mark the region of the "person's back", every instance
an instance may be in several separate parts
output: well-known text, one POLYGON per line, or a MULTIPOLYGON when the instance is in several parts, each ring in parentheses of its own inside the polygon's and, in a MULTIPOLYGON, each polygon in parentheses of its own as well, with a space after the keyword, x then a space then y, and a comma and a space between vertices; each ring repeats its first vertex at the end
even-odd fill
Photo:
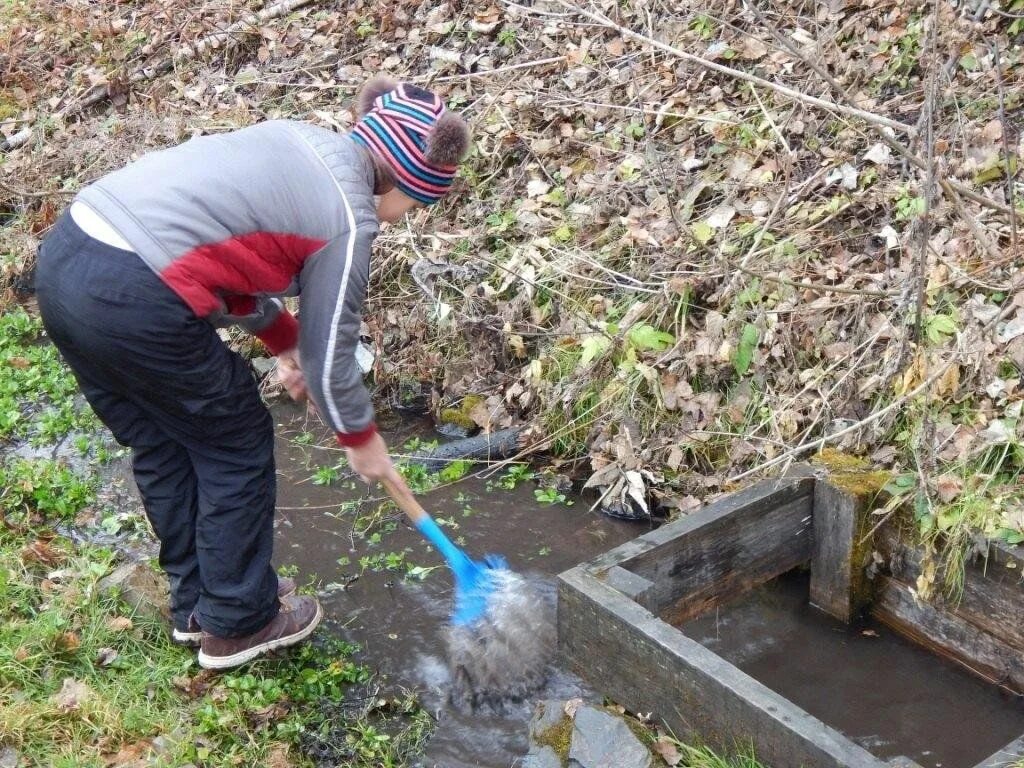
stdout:
POLYGON ((233 297, 297 294, 296 277, 307 259, 330 242, 347 236, 356 227, 376 233, 377 221, 373 203, 374 167, 369 157, 350 137, 293 121, 271 121, 229 133, 199 137, 169 149, 154 152, 84 188, 75 199, 91 208, 125 238, 135 252, 200 316, 219 322, 224 315, 252 315, 253 303, 232 301, 233 297))

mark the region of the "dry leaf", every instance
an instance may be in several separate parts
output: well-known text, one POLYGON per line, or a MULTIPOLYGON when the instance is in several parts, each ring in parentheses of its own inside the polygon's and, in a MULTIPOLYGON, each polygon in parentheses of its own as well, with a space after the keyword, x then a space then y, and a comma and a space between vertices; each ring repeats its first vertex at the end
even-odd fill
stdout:
POLYGON ((84 683, 69 677, 64 679, 61 690, 52 697, 54 703, 58 710, 66 713, 78 710, 92 695, 91 689, 84 683))
POLYGON ((551 187, 547 182, 539 179, 532 179, 527 184, 527 196, 533 198, 538 197, 547 193, 551 187))
POLYGON ((725 228, 731 221, 736 213, 736 209, 727 204, 722 204, 713 210, 706 220, 707 225, 715 229, 725 228))
POLYGON ((63 632, 56 636, 54 643, 54 647, 57 652, 72 653, 78 649, 81 645, 81 640, 78 634, 74 632, 63 632))
POLYGON ((22 562, 26 564, 33 563, 38 563, 48 567, 52 567, 60 563, 64 558, 63 553, 52 546, 49 540, 40 538, 25 546, 21 552, 21 556, 22 562))
POLYGON ((564 713, 572 720, 575 716, 576 712, 584 703, 582 698, 574 698, 567 701, 564 706, 564 713))
POLYGON ((106 667, 111 665, 117 658, 119 654, 114 648, 105 647, 98 650, 96 662, 100 667, 106 667))
POLYGON ((128 617, 112 617, 107 622, 107 627, 110 631, 117 632, 123 632, 131 630, 133 627, 133 623, 128 617))
POLYGON ((121 746, 116 754, 104 757, 104 764, 109 768, 145 768, 150 764, 148 759, 152 749, 152 742, 148 740, 143 740, 132 744, 121 746))
POLYGON ((674 741, 664 736, 662 736, 657 739, 652 746, 653 751, 659 755, 665 762, 668 766, 677 766, 682 760, 682 756, 677 747, 674 741))
POLYGON ((942 475, 935 479, 934 483, 936 492, 943 503, 950 503, 963 491, 963 483, 961 479, 952 475, 942 475))

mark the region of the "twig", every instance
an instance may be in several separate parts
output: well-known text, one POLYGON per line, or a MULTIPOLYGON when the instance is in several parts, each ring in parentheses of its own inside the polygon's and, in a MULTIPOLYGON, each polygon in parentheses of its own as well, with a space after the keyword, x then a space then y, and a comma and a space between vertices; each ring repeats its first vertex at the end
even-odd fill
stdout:
POLYGON ((567 58, 563 55, 532 61, 519 63, 493 69, 474 72, 468 72, 456 75, 433 78, 429 75, 412 78, 410 82, 423 82, 440 83, 454 81, 459 81, 471 78, 487 77, 498 74, 529 68, 544 66, 561 62, 567 58))
POLYGON ((27 143, 30 139, 33 132, 30 127, 26 127, 12 135, 11 137, 0 143, 0 152, 4 152, 15 149, 27 143))
MULTIPOLYGON (((893 411, 899 409, 922 393, 930 389, 933 384, 944 376, 954 364, 954 360, 950 359, 916 388, 893 401, 888 405, 857 422, 834 433, 794 447, 772 459, 737 475, 731 477, 725 482, 735 482, 788 461, 806 452, 823 446, 830 442, 863 428, 879 420, 893 411)), ((983 325, 979 332, 982 336, 1019 308, 1014 302, 1007 302, 1007 306, 983 325)), ((1024 285, 1024 275, 1007 290, 1011 296, 1024 285)))
POLYGON ((1011 166, 1011 157, 1008 136, 1009 124, 1006 117, 1004 87, 1002 74, 999 43, 997 39, 993 38, 993 50, 999 101, 999 112, 1005 167, 1005 179, 1007 200, 1010 205, 1011 212, 1009 216, 1010 222, 1012 257, 1016 257, 1018 250, 1017 219, 1013 203, 1014 197, 1013 190, 1015 174, 1011 166))
POLYGON ((938 22, 937 10, 933 16, 929 38, 931 51, 927 59, 929 63, 924 109, 925 115, 925 142, 927 169, 927 175, 924 193, 924 209, 916 227, 919 244, 915 268, 916 294, 914 326, 912 337, 915 342, 920 343, 922 338, 926 293, 926 282, 928 247, 931 231, 931 209, 935 193, 934 136, 934 101, 936 85, 934 62, 936 30, 938 22))
POLYGON ((834 433, 822 437, 805 444, 799 445, 760 465, 734 476, 730 477, 727 482, 735 482, 775 466, 808 451, 821 447, 846 435, 861 429, 877 421, 894 410, 900 408, 913 399, 930 388, 937 381, 952 367, 954 361, 949 361, 913 390, 891 402, 890 404, 859 421, 834 433))
POLYGON ((619 34, 637 39, 647 44, 702 67, 728 76, 764 87, 800 102, 849 116, 859 118, 875 126, 888 128, 913 136, 915 127, 854 107, 840 104, 824 99, 817 98, 788 87, 736 69, 731 68, 692 54, 621 25, 599 13, 575 6, 565 0, 559 0, 560 4, 606 27, 616 30, 619 34))
POLYGON ((730 264, 729 266, 751 276, 761 279, 800 289, 824 293, 835 293, 876 298, 888 298, 900 295, 900 291, 876 291, 810 283, 803 283, 774 275, 762 273, 748 268, 740 264, 730 264))
POLYGON ((75 196, 76 192, 64 190, 60 190, 37 192, 20 189, 13 186, 3 181, 0 181, 0 189, 4 190, 16 196, 30 198, 42 198, 60 196, 75 196))

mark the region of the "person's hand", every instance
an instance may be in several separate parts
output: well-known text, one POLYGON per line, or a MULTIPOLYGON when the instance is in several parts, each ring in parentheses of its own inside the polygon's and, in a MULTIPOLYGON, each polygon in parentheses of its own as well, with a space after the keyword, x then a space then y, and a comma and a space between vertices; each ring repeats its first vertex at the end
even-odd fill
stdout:
POLYGON ((364 481, 371 483, 387 478, 392 478, 397 475, 397 471, 394 467, 388 454, 386 445, 379 433, 375 433, 369 441, 357 447, 347 447, 346 451, 349 465, 364 481))
POLYGON ((305 377, 301 367, 299 353, 297 347, 279 354, 277 361, 277 377, 291 397, 297 401, 306 400, 308 395, 305 377))

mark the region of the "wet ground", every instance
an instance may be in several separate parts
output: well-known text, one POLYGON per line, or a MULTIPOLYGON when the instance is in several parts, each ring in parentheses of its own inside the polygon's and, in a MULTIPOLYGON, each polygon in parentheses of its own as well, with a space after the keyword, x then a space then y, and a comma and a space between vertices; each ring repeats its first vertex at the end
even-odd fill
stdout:
MULTIPOLYGON (((335 464, 345 454, 323 447, 322 432, 304 435, 315 423, 293 407, 275 408, 278 439, 278 513, 275 564, 296 566, 300 581, 316 580, 321 586, 321 598, 330 630, 362 646, 361 660, 385 674, 390 683, 419 690, 422 702, 439 720, 421 765, 425 768, 506 768, 527 751, 526 725, 532 713, 533 700, 507 706, 504 712, 461 713, 447 703, 449 676, 444 658, 443 631, 450 608, 452 581, 440 558, 398 514, 385 519, 375 513, 385 500, 362 483, 341 478, 328 486, 312 482, 318 468, 335 464), (373 536, 359 533, 372 521, 373 536)), ((421 502, 472 557, 495 551, 505 556, 514 570, 536 582, 547 600, 554 602, 554 575, 647 530, 643 524, 617 522, 589 509, 583 501, 571 506, 540 504, 534 496, 535 484, 526 480, 510 491, 495 487, 500 471, 487 478, 474 476, 420 496, 421 502)), ((557 670, 537 699, 593 696, 578 678, 557 670)), ((428 424, 407 423, 384 435, 393 453, 400 453, 405 442, 415 436, 433 440, 428 424)))
POLYGON ((682 631, 881 758, 908 755, 925 768, 970 768, 1024 733, 1024 700, 980 680, 958 666, 917 647, 874 621, 847 627, 808 605, 809 576, 794 572, 749 593, 741 599, 684 625, 682 631))

